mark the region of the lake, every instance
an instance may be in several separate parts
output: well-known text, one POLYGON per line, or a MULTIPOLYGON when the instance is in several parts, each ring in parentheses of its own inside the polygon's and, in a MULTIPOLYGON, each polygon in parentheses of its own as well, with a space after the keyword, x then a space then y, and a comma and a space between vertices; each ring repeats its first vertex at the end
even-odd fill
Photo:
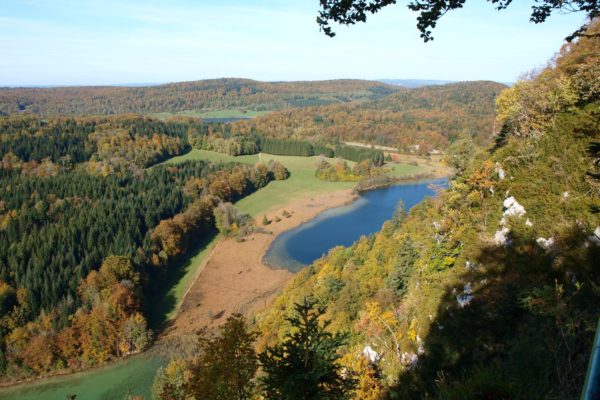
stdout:
MULTIPOLYGON (((286 268, 295 272, 327 253, 330 248, 340 245, 348 246, 362 236, 379 231, 382 224, 392 216, 399 201, 403 201, 407 210, 427 197, 435 194, 434 186, 438 185, 443 187, 447 186, 447 179, 437 179, 399 185, 362 193, 358 200, 349 205, 328 210, 322 213, 314 219, 281 235, 274 241, 265 258, 269 265, 286 268)), ((96 400, 122 399, 128 394, 143 395, 146 400, 150 399, 150 391, 152 382, 157 369, 164 364, 164 359, 149 352, 97 369, 22 385, 10 388, 0 389, 0 399, 39 400, 63 400, 70 394, 78 394, 77 399, 96 400)))
POLYGON ((391 218, 399 202, 402 200, 407 210, 422 201, 425 197, 434 195, 436 186, 446 187, 448 179, 434 179, 392 186, 362 193, 358 200, 349 205, 328 210, 322 213, 314 219, 278 236, 272 244, 264 259, 267 264, 276 267, 288 269, 293 272, 297 272, 325 254, 332 248, 336 246, 349 246, 363 235, 368 235, 379 231, 383 223, 391 218))

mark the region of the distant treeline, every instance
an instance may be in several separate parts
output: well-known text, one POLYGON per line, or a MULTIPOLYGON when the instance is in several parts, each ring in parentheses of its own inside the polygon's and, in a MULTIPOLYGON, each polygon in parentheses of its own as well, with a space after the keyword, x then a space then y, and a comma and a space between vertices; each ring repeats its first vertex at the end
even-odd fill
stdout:
POLYGON ((309 156, 318 155, 331 158, 335 156, 334 149, 324 144, 313 144, 307 141, 293 140, 283 140, 267 138, 260 138, 260 150, 266 153, 278 155, 303 156, 309 156))
POLYGON ((371 160, 375 166, 379 166, 383 165, 384 161, 384 154, 381 150, 373 149, 369 149, 347 146, 342 145, 338 145, 335 149, 335 155, 336 157, 358 162, 369 160, 371 160))
POLYGON ((196 148, 224 153, 234 156, 253 154, 260 152, 276 155, 295 156, 302 156, 306 157, 318 155, 330 158, 337 157, 357 162, 369 160, 378 167, 384 164, 384 153, 380 150, 339 145, 333 148, 328 145, 301 140, 285 139, 278 139, 262 136, 253 131, 248 134, 231 134, 231 126, 223 124, 211 124, 209 130, 200 130, 192 134, 189 138, 189 142, 196 148))
POLYGON ((266 138, 261 138, 260 143, 261 152, 262 151, 270 154, 292 156, 306 156, 306 157, 314 155, 314 151, 313 147, 309 142, 296 140, 282 140, 266 138))
POLYGON ((215 79, 142 87, 70 87, 48 88, 0 88, 0 115, 28 113, 47 116, 52 115, 112 115, 128 113, 137 113, 178 112, 192 110, 216 110, 233 109, 263 111, 277 110, 292 107, 302 107, 373 100, 398 92, 401 88, 379 82, 359 80, 337 80, 305 82, 262 82, 245 79, 215 79))
MULTIPOLYGON (((133 115, 125 115, 116 117, 94 117, 41 119, 37 117, 20 117, 0 118, 0 156, 5 168, 19 169, 23 172, 36 169, 39 163, 44 162, 65 167, 85 163, 92 170, 108 172, 117 169, 137 169, 147 167, 173 156, 182 154, 191 148, 188 142, 188 135, 204 131, 206 125, 197 120, 165 121, 133 115)), ((38 171, 43 175, 52 175, 47 171, 38 171)))

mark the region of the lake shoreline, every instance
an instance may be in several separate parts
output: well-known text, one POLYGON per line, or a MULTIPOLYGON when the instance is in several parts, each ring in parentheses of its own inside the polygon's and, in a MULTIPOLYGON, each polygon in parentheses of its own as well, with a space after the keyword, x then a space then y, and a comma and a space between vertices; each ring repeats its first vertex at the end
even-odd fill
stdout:
POLYGON ((258 232, 245 237, 243 241, 227 238, 220 240, 211 253, 202 270, 191 284, 178 312, 157 340, 193 334, 203 327, 214 329, 226 320, 228 316, 235 312, 239 312, 247 316, 266 308, 294 274, 283 268, 274 268, 266 264, 263 259, 273 241, 281 234, 297 227, 313 219, 326 210, 353 203, 359 196, 351 189, 343 189, 323 195, 311 196, 293 200, 287 204, 255 217, 257 226, 262 226, 263 214, 272 222, 264 227, 265 233, 258 232), (283 216, 285 210, 290 217, 283 216))
POLYGON ((339 246, 349 246, 364 235, 369 235, 380 230, 383 223, 390 219, 399 201, 403 201, 408 209, 422 201, 422 196, 432 196, 447 183, 448 177, 435 177, 427 176, 407 180, 399 181, 387 185, 374 187, 360 191, 354 190, 356 197, 351 203, 329 208, 302 224, 282 233, 272 240, 269 247, 265 252, 262 260, 264 264, 275 270, 283 268, 295 274, 325 255, 333 248, 339 246), (355 228, 367 220, 374 223, 368 223, 365 231, 355 228), (370 210, 367 215, 362 215, 357 221, 356 212, 364 212, 359 210, 370 210), (372 203, 373 198, 384 198, 384 203, 372 203), (324 229, 325 237, 321 239, 314 239, 322 234, 324 229), (396 192, 396 197, 388 195, 396 192), (330 240, 335 237, 342 240, 330 240))

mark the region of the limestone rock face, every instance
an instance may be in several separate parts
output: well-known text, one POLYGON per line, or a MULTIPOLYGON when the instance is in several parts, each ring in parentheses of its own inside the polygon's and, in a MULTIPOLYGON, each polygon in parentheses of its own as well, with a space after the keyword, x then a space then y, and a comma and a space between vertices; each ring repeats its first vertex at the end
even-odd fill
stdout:
POLYGON ((503 245, 507 244, 508 240, 508 237, 509 229, 505 227, 502 227, 502 229, 495 232, 494 239, 495 244, 498 245, 503 245))
POLYGON ((372 363, 376 363, 379 359, 379 354, 368 345, 366 345, 362 352, 363 356, 367 359, 372 363))
POLYGON ((554 237, 550 237, 549 239, 546 239, 542 237, 536 239, 536 241, 540 247, 547 251, 551 250, 555 243, 555 241, 554 237))
POLYGON ((504 180, 505 178, 505 172, 501 166, 498 162, 496 162, 495 167, 495 172, 497 173, 499 180, 504 180))
POLYGON ((588 240, 593 243, 597 246, 600 246, 600 226, 597 226, 594 231, 593 234, 593 235, 588 236, 588 240))
POLYGON ((517 200, 512 196, 505 199, 503 203, 504 211, 503 215, 506 217, 511 216, 521 217, 526 213, 525 208, 517 202, 517 200))

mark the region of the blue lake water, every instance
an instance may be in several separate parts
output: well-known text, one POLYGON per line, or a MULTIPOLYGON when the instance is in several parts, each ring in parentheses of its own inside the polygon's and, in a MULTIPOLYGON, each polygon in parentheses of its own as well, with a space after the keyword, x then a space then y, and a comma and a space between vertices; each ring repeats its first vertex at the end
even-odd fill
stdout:
POLYGON ((404 202, 405 208, 408 210, 428 196, 436 195, 434 187, 447 187, 447 179, 427 180, 388 187, 362 193, 358 200, 349 205, 328 210, 320 214, 314 219, 277 237, 265 256, 265 260, 268 265, 287 269, 293 272, 298 271, 324 255, 332 248, 339 245, 349 246, 363 235, 368 235, 379 231, 383 223, 391 218, 400 200, 404 202))

